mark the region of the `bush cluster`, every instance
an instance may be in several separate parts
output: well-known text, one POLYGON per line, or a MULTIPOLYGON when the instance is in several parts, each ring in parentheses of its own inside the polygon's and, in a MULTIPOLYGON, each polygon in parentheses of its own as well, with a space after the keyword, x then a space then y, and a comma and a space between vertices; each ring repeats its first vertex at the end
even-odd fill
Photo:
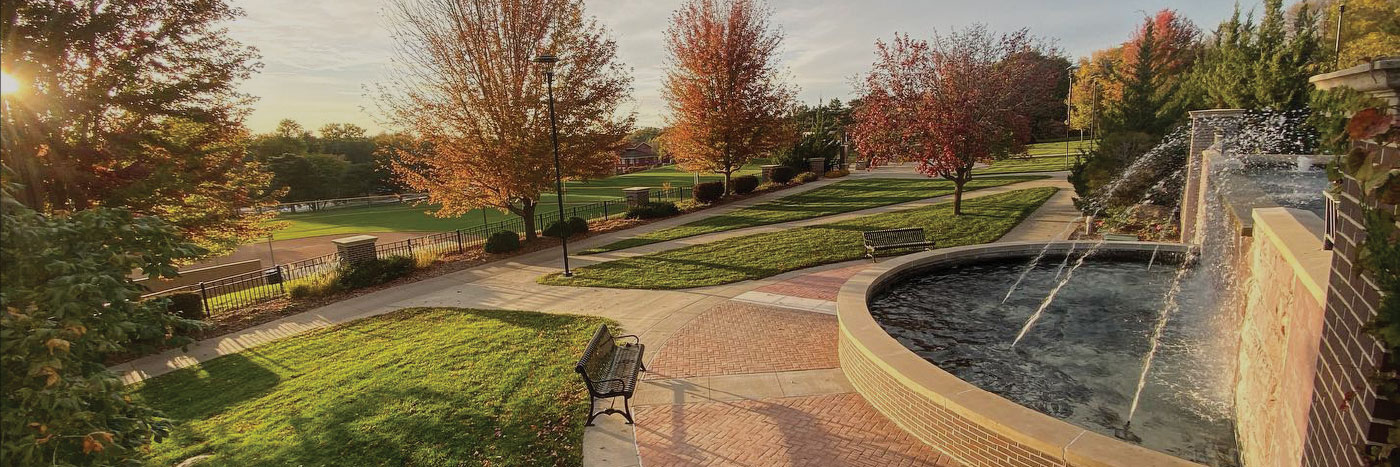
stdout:
POLYGON ((392 256, 387 258, 362 261, 348 264, 341 266, 338 271, 338 285, 346 289, 353 289, 367 287, 387 282, 405 276, 415 269, 416 263, 414 259, 404 256, 392 256))
POLYGON ((625 218, 630 219, 649 219, 667 217, 677 215, 680 211, 676 204, 671 202, 652 202, 637 207, 629 208, 625 214, 625 218))
POLYGON ((807 183, 819 180, 820 176, 813 172, 804 172, 794 177, 792 183, 799 184, 807 183))
POLYGON ((824 178, 837 178, 844 177, 850 174, 850 171, 847 169, 838 169, 836 170, 829 171, 824 174, 824 178))
POLYGON ((752 192, 759 186, 759 181, 757 177, 752 175, 744 175, 732 179, 733 191, 737 194, 744 195, 752 192))
POLYGON ((580 217, 575 216, 567 219, 562 223, 558 221, 551 222, 542 232, 544 236, 558 238, 561 236, 561 231, 567 230, 567 235, 570 236, 588 232, 589 228, 586 220, 580 217))
POLYGON ((488 253, 503 253, 513 251, 520 248, 520 240, 518 234, 512 231, 506 230, 491 234, 484 245, 484 250, 488 253))
POLYGON ((785 184, 791 181, 796 174, 796 170, 787 166, 780 166, 772 169, 770 173, 770 182, 777 184, 785 184))
POLYGON ((722 198, 724 194, 724 186, 722 182, 716 181, 712 182, 704 182, 697 184, 693 187, 693 197, 697 202, 704 203, 712 203, 722 198))
POLYGON ((204 319, 203 300, 200 294, 195 292, 182 292, 167 296, 169 303, 168 312, 185 319, 198 320, 204 319))
POLYGON ((326 296, 341 291, 342 287, 339 281, 339 276, 335 271, 330 273, 312 276, 305 279, 297 280, 294 284, 289 283, 288 294, 294 299, 302 299, 326 296))

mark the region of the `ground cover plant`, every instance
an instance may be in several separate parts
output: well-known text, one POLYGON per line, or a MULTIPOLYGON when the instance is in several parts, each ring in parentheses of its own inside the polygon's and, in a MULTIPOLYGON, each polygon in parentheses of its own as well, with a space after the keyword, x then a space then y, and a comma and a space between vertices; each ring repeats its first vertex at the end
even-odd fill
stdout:
MULTIPOLYGON (((334 209, 312 212, 280 214, 275 220, 285 222, 286 226, 273 234, 275 241, 326 235, 355 234, 370 232, 434 232, 455 230, 519 217, 493 209, 477 209, 458 217, 441 218, 425 213, 438 207, 433 205, 388 204, 376 206, 334 209)), ((665 186, 691 187, 696 175, 682 171, 674 166, 665 166, 659 168, 596 180, 568 182, 565 191, 565 207, 621 198, 623 188, 642 186, 659 189, 665 186)), ((760 160, 735 173, 740 174, 759 173, 760 160)), ((721 175, 705 173, 700 176, 701 182, 723 180, 721 175)), ((542 202, 553 205, 555 196, 551 193, 541 196, 542 202)), ((619 213, 625 207, 619 206, 619 213)))
MULTIPOLYGON (((587 250, 581 254, 601 253, 698 235, 763 225, 800 220, 925 199, 952 194, 954 187, 951 181, 940 179, 890 179, 870 178, 846 180, 809 191, 788 196, 721 215, 709 217, 671 228, 646 233, 587 250)), ((974 179, 965 185, 965 189, 970 190, 1000 186, 1044 178, 1039 176, 1011 176, 974 179)))
POLYGON ((768 277, 788 271, 861 258, 865 255, 861 231, 915 227, 924 228, 926 237, 942 248, 995 241, 1032 213, 1057 190, 1052 187, 1041 187, 967 199, 963 203, 963 215, 953 215, 951 202, 910 210, 872 215, 843 221, 776 232, 756 234, 575 268, 571 279, 555 274, 539 278, 541 284, 621 288, 672 289, 716 285, 768 277))
POLYGON ((328 460, 341 465, 578 465, 581 461, 581 442, 588 397, 572 366, 596 327, 605 321, 599 318, 514 311, 437 308, 408 309, 304 334, 158 377, 136 386, 132 394, 162 411, 176 423, 169 438, 152 446, 147 462, 168 466, 199 454, 214 454, 206 465, 324 465, 328 460))

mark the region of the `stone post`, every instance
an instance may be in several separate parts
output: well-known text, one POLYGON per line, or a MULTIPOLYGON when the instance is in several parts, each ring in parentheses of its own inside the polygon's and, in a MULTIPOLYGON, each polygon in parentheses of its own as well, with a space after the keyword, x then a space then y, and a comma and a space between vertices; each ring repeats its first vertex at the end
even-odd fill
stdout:
POLYGON ((814 173, 818 175, 824 175, 825 171, 825 158, 808 158, 809 170, 814 173))
POLYGON ((767 164, 765 165, 761 165, 762 175, 762 181, 767 182, 772 182, 772 172, 781 165, 773 164, 767 164))
POLYGON ((343 263, 350 264, 376 259, 375 245, 377 241, 377 237, 368 235, 358 235, 356 236, 347 237, 331 240, 336 246, 339 257, 343 263))
POLYGON ((649 197, 650 187, 630 187, 622 190, 628 207, 630 208, 634 208, 649 204, 649 197))
POLYGON ((1194 237, 1199 209, 1199 202, 1204 194, 1203 186, 1206 182, 1202 179, 1206 165, 1203 162, 1203 152, 1216 142, 1218 136, 1225 140, 1237 133, 1244 109, 1216 109, 1190 112, 1191 129, 1185 185, 1183 191, 1180 221, 1181 238, 1184 243, 1194 237))

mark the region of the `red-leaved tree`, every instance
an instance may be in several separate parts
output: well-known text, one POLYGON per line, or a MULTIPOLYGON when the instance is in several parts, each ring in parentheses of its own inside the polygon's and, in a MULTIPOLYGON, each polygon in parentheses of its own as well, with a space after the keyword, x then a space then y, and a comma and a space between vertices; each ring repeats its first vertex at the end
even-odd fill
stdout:
POLYGON ((859 153, 870 158, 873 165, 897 161, 917 161, 920 173, 947 178, 955 184, 954 213, 960 214, 963 186, 971 178, 974 165, 1021 153, 1030 136, 1030 122, 1035 106, 1044 104, 1061 77, 1055 73, 1031 72, 1037 69, 1031 51, 1054 55, 1024 30, 998 36, 979 24, 948 35, 935 35, 932 41, 914 39, 905 34, 897 35, 891 43, 876 42, 876 60, 861 86, 862 104, 854 112, 851 133, 859 153))
POLYGON ((665 37, 670 55, 663 91, 672 113, 666 139, 669 151, 684 169, 697 171, 706 170, 724 174, 726 191, 732 173, 753 157, 774 151, 791 140, 784 114, 791 108, 795 91, 783 82, 778 62, 778 52, 782 35, 770 26, 771 12, 754 0, 690 0, 674 13, 665 37))

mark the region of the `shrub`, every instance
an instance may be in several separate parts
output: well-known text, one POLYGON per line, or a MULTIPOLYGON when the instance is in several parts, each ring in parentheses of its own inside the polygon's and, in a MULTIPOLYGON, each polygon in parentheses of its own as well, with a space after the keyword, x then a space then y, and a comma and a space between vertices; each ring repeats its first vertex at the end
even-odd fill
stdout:
POLYGON ((518 234, 512 231, 506 230, 491 234, 484 245, 484 250, 488 253, 504 253, 516 250, 520 248, 520 240, 518 234))
POLYGON ((367 287, 383 283, 407 275, 415 268, 415 259, 404 256, 392 256, 387 258, 362 261, 345 265, 338 270, 339 277, 336 283, 347 289, 353 289, 367 287))
POLYGON ((800 184, 807 183, 819 180, 820 176, 813 172, 804 172, 793 178, 793 183, 800 184))
POLYGON ((415 263, 415 267, 420 268, 426 268, 437 262, 442 257, 441 253, 431 250, 422 249, 414 251, 413 256, 415 263))
POLYGON ((675 203, 678 210, 682 212, 687 212, 710 206, 708 203, 701 203, 691 199, 687 199, 675 203))
POLYGON ((736 194, 747 194, 753 192, 757 187, 759 183, 758 178, 752 175, 743 176, 732 178, 733 189, 736 194))
POLYGON ((182 292, 173 294, 168 296, 169 303, 168 312, 182 318, 194 320, 202 320, 205 316, 203 308, 203 301, 202 297, 199 293, 191 292, 182 292))
POLYGON ((786 184, 782 184, 771 182, 764 182, 757 187, 756 191, 768 191, 783 187, 786 184))
POLYGON ((625 215, 625 218, 632 219, 649 219, 673 216, 681 213, 675 203, 669 202, 652 202, 637 207, 629 208, 625 215))
POLYGON ((719 200, 724 194, 724 187, 723 182, 716 181, 714 182, 705 182, 695 185, 693 189, 693 197, 697 202, 706 203, 712 203, 719 200))
POLYGON ((787 166, 782 166, 771 169, 769 182, 777 184, 785 184, 792 180, 796 174, 796 170, 787 166))
POLYGON ((846 169, 838 169, 836 170, 829 171, 824 174, 824 178, 838 178, 843 177, 849 175, 850 171, 846 169))
POLYGON ((572 217, 563 222, 556 221, 552 222, 543 230, 542 234, 548 237, 559 238, 561 235, 561 230, 565 230, 565 226, 567 226, 568 236, 571 236, 582 233, 586 233, 588 229, 587 221, 579 217, 572 217))
POLYGON ((342 290, 339 280, 339 275, 335 272, 331 272, 325 274, 315 275, 305 279, 301 279, 289 284, 288 292, 291 298, 298 299, 314 298, 326 296, 342 290))

